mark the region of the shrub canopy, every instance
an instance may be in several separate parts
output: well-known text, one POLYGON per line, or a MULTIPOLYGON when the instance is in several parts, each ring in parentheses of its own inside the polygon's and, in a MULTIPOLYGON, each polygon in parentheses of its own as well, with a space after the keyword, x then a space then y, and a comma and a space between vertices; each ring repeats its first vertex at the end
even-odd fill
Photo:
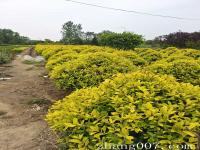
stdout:
POLYGON ((129 32, 117 33, 109 32, 105 32, 107 33, 103 33, 98 36, 99 44, 103 46, 109 46, 115 48, 128 50, 126 49, 133 49, 139 45, 143 42, 143 39, 141 35, 139 35, 129 32))
POLYGON ((94 53, 85 55, 81 55, 76 59, 72 59, 69 63, 69 61, 60 65, 55 66, 53 70, 50 73, 50 77, 55 80, 58 86, 64 89, 78 89, 90 86, 94 86, 98 85, 106 79, 110 78, 114 75, 118 73, 126 73, 131 71, 136 70, 136 68, 131 61, 123 57, 118 56, 114 54, 103 52, 96 52, 98 53, 94 53))
POLYGON ((186 143, 193 144, 197 144, 197 132, 199 131, 200 109, 200 88, 192 86, 191 84, 179 83, 173 78, 166 75, 158 75, 148 72, 134 72, 136 73, 124 74, 120 74, 112 80, 107 80, 98 87, 83 89, 77 91, 66 97, 61 101, 56 102, 50 110, 47 116, 47 120, 53 129, 61 134, 60 140, 68 149, 96 149, 96 146, 104 143, 131 144, 142 142, 158 142, 162 145, 173 144, 181 144, 186 143))
MULTIPOLYGON (((156 73, 158 73, 172 75, 178 80, 176 81, 190 83, 194 85, 200 85, 200 61, 198 61, 190 59, 180 59, 172 61, 173 59, 169 63, 165 62, 161 63, 162 62, 156 63, 154 63, 154 64, 147 67, 150 70, 156 73)), ((167 59, 168 61, 171 59, 167 59)))
POLYGON ((50 77, 55 80, 58 86, 64 89, 77 90, 62 100, 56 102, 49 111, 47 118, 49 125, 59 134, 60 142, 63 145, 63 149, 89 149, 93 150, 99 145, 104 143, 125 144, 134 144, 140 142, 145 143, 149 142, 151 143, 160 142, 159 146, 170 144, 187 144, 192 145, 197 144, 198 134, 200 131, 200 104, 200 51, 192 49, 178 49, 174 47, 170 47, 166 49, 135 48, 134 50, 124 51, 107 47, 87 46, 77 46, 67 45, 45 46, 38 45, 35 49, 47 59, 46 69, 47 67, 50 77))

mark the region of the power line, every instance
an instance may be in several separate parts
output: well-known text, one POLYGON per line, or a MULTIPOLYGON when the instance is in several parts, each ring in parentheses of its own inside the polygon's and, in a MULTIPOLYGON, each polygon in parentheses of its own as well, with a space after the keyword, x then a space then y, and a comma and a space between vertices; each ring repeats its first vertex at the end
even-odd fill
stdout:
POLYGON ((106 9, 117 11, 125 12, 129 13, 133 13, 143 15, 145 15, 157 17, 170 18, 172 19, 185 20, 200 21, 200 18, 186 18, 182 17, 172 16, 165 15, 155 14, 144 12, 136 11, 132 10, 128 10, 117 8, 108 7, 94 4, 82 2, 73 0, 66 0, 66 1, 79 4, 82 5, 90 6, 95 7, 106 9))

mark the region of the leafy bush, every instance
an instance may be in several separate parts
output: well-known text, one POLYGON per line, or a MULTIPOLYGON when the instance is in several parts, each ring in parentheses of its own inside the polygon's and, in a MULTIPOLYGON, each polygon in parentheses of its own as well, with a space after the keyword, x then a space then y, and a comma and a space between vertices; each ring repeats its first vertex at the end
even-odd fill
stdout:
POLYGON ((184 49, 183 51, 185 56, 191 57, 195 59, 199 59, 200 57, 200 51, 199 50, 191 49, 184 49))
POLYGON ((37 52, 38 53, 42 55, 47 59, 52 59, 56 58, 65 54, 76 53, 86 53, 103 52, 111 52, 115 51, 114 49, 110 48, 101 47, 97 46, 81 45, 36 45, 36 48, 35 48, 37 52))
POLYGON ((51 47, 53 48, 49 48, 41 52, 43 53, 41 53, 42 55, 43 56, 47 59, 58 52, 63 50, 63 48, 62 47, 56 48, 58 47, 51 47))
POLYGON ((104 81, 105 79, 110 78, 115 74, 118 73, 125 73, 136 69, 136 68, 130 60, 126 59, 123 57, 118 56, 114 54, 103 52, 98 52, 96 53, 92 53, 87 55, 83 55, 78 58, 73 60, 69 62, 63 63, 62 65, 58 65, 54 67, 54 68, 50 73, 50 77, 55 80, 58 86, 64 89, 79 89, 85 87, 91 86, 95 86, 104 81))
POLYGON ((47 63, 45 67, 50 71, 56 66, 60 65, 67 62, 71 61, 80 57, 80 55, 72 54, 67 54, 63 55, 54 59, 50 59, 47 63))
POLYGON ((183 55, 183 51, 179 49, 178 49, 175 47, 167 47, 169 48, 159 50, 159 52, 162 56, 162 58, 168 58, 169 56, 176 55, 180 55, 178 56, 183 55))
POLYGON ((28 48, 28 46, 14 45, 7 45, 3 46, 0 46, 0 64, 2 64, 9 63, 14 57, 14 55, 21 52, 27 48, 28 48))
POLYGON ((10 63, 9 62, 11 61, 12 57, 12 55, 11 51, 4 50, 0 50, 0 64, 10 63))
MULTIPOLYGON (((80 57, 85 56, 89 54, 94 54, 98 52, 105 52, 115 54, 115 56, 119 57, 123 57, 132 61, 133 65, 142 66, 146 64, 147 62, 135 53, 131 51, 122 51, 106 47, 88 46, 89 47, 83 46, 73 46, 73 48, 70 47, 72 46, 66 46, 62 49, 64 50, 57 51, 55 48, 54 54, 52 54, 48 59, 48 63, 47 61, 46 68, 50 71, 52 71, 54 67, 65 63, 66 65, 66 61, 68 63, 73 60, 77 59, 80 57)), ((47 49, 46 49, 42 51, 43 55, 45 52, 47 55, 47 49)))
POLYGON ((172 61, 169 63, 165 62, 161 63, 155 63, 150 66, 146 67, 150 70, 156 73, 158 73, 172 75, 179 81, 182 82, 190 83, 194 85, 200 85, 200 62, 198 61, 193 60, 189 59, 179 59, 177 60, 172 61))
POLYGON ((123 57, 130 60, 131 62, 132 60, 133 65, 140 66, 142 66, 148 63, 147 62, 146 60, 139 56, 135 53, 131 51, 116 51, 112 53, 115 54, 119 56, 123 57))
POLYGON ((156 62, 156 63, 165 62, 163 61, 168 62, 173 62, 179 60, 192 60, 190 61, 195 60, 191 57, 190 57, 182 55, 174 55, 169 57, 156 62))
MULTIPOLYGON (((111 53, 117 51, 116 49, 108 48, 109 47, 89 46, 86 45, 82 46, 64 46, 62 50, 60 51, 55 51, 49 58, 49 60, 57 59, 58 57, 62 57, 64 55, 70 54, 68 55, 74 54, 78 54, 76 55, 83 54, 93 53, 100 52, 106 52, 111 53)), ((48 51, 47 49, 44 51, 48 51)), ((58 47, 57 49, 59 49, 58 47)))
POLYGON ((162 57, 163 56, 159 53, 160 52, 152 49, 145 48, 147 49, 138 48, 136 49, 135 50, 135 51, 137 54, 148 62, 151 63, 155 61, 160 60, 162 57))
POLYGON ((55 54, 59 52, 61 52, 65 49, 66 50, 71 50, 72 46, 71 45, 67 46, 63 45, 36 45, 35 50, 36 48, 36 52, 40 54, 46 58, 47 59, 55 54))
POLYGON ((143 42, 143 39, 141 35, 134 34, 129 32, 117 33, 110 32, 108 33, 103 33, 98 36, 99 44, 105 46, 109 46, 115 48, 128 50, 126 49, 133 49, 139 45, 143 42))
POLYGON ((78 54, 80 53, 80 50, 76 49, 65 49, 67 48, 63 49, 62 51, 59 51, 51 55, 48 59, 48 61, 50 61, 61 57, 65 55, 78 54))
POLYGON ((49 111, 46 119, 53 130, 57 131, 60 136, 60 143, 62 143, 66 149, 89 149, 93 150, 104 143, 125 144, 134 144, 140 142, 153 142, 151 143, 160 142, 159 146, 170 144, 181 144, 185 143, 194 145, 197 144, 197 134, 200 130, 200 126, 199 122, 200 118, 200 88, 188 84, 175 82, 175 79, 166 75, 163 76, 154 74, 149 72, 134 72, 136 73, 124 74, 126 75, 120 74, 112 80, 107 80, 98 87, 83 89, 77 91, 61 100, 56 102, 49 111))
POLYGON ((48 61, 46 65, 46 68, 51 71, 53 68, 54 67, 60 64, 62 64, 71 60, 79 58, 82 55, 90 54, 98 52, 100 52, 115 53, 116 55, 124 57, 132 60, 133 62, 133 64, 140 65, 142 65, 146 62, 136 54, 132 52, 129 52, 121 51, 107 47, 88 46, 87 45, 81 46, 72 46, 70 45, 66 46, 62 46, 62 50, 60 46, 55 46, 51 48, 48 47, 50 46, 41 45, 43 46, 36 46, 37 53, 38 52, 39 52, 48 59, 48 61))

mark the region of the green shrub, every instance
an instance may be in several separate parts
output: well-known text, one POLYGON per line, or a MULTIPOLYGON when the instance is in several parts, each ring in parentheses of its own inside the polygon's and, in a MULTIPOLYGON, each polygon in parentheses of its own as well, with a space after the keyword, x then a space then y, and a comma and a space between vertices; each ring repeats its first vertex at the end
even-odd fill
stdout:
POLYGON ((98 36, 98 40, 100 45, 105 46, 109 46, 115 48, 128 50, 126 49, 133 49, 139 45, 142 44, 143 40, 142 36, 140 35, 134 34, 130 32, 116 33, 111 32, 107 33, 103 33, 98 36))
POLYGON ((114 49, 109 47, 95 46, 88 46, 88 48, 82 50, 80 53, 85 54, 90 53, 103 52, 112 53, 118 50, 116 49, 114 49))
POLYGON ((6 46, 0 46, 0 64, 8 63, 13 59, 15 54, 22 52, 24 49, 28 48, 28 47, 17 45, 8 45, 6 46))
POLYGON ((116 51, 112 53, 125 58, 128 59, 134 63, 132 64, 138 66, 142 66, 148 63, 147 62, 147 61, 142 58, 135 53, 131 51, 116 51))
POLYGON ((152 49, 143 49, 137 48, 135 51, 139 56, 148 62, 151 63, 155 61, 160 60, 162 57, 163 56, 159 53, 160 52, 152 49))
POLYGON ((47 59, 58 52, 63 50, 62 46, 61 48, 60 46, 58 49, 50 48, 52 49, 47 49, 43 51, 42 50, 42 54, 41 52, 42 56, 46 57, 44 58, 47 59))
POLYGON ((117 55, 117 57, 123 57, 132 61, 133 65, 142 66, 146 64, 147 62, 143 59, 140 57, 135 53, 131 51, 122 51, 109 48, 98 47, 100 48, 96 49, 93 49, 96 47, 88 49, 84 49, 78 52, 73 50, 66 50, 60 51, 56 53, 50 57, 49 57, 48 61, 46 65, 46 68, 50 71, 56 66, 60 65, 78 58, 84 56, 94 54, 98 52, 104 52, 111 53, 117 55))
MULTIPOLYGON (((161 60, 161 61, 172 62, 179 60, 184 60, 182 61, 186 60, 190 60, 193 61, 194 59, 194 58, 186 56, 182 55, 184 56, 180 55, 174 55, 170 56, 166 58, 161 60)), ((157 63, 160 61, 156 62, 157 63)))
POLYGON ((62 51, 58 51, 51 55, 48 60, 58 59, 56 58, 61 57, 64 55, 79 54, 87 54, 89 53, 104 52, 112 53, 118 50, 110 48, 107 47, 104 47, 90 46, 85 45, 83 46, 65 46, 65 47, 62 51))
POLYGON ((45 67, 50 71, 56 66, 60 65, 64 63, 69 62, 80 57, 80 55, 74 54, 66 54, 64 55, 63 55, 54 59, 49 59, 45 67))
POLYGON ((87 53, 104 52, 108 52, 110 53, 116 50, 111 48, 105 47, 94 46, 86 45, 37 45, 36 48, 35 48, 38 53, 42 55, 47 59, 54 59, 60 56, 67 54, 76 53, 76 54, 83 53, 87 53))
POLYGON ((199 59, 200 57, 200 51, 199 50, 189 49, 184 49, 183 51, 185 56, 191 57, 195 59, 199 59))
POLYGON ((5 50, 0 50, 0 64, 2 64, 9 63, 11 60, 12 59, 12 55, 11 51, 5 50))
POLYGON ((125 73, 129 71, 135 70, 136 68, 130 60, 126 59, 123 57, 118 56, 114 54, 102 52, 98 52, 96 53, 92 53, 87 55, 83 55, 76 59, 69 62, 63 63, 62 65, 58 65, 54 67, 54 68, 50 73, 50 77, 55 80, 58 86, 64 89, 79 89, 85 87, 91 86, 95 86, 104 81, 105 79, 110 78, 115 74, 118 73, 125 73))
POLYGON ((179 59, 177 60, 175 62, 175 60, 169 63, 165 62, 161 63, 157 63, 157 62, 147 67, 150 70, 156 73, 158 73, 172 75, 177 79, 177 81, 183 82, 190 83, 194 85, 200 85, 200 62, 198 61, 193 60, 189 59, 188 60, 184 59, 179 59))
POLYGON ((72 50, 74 49, 66 50, 67 49, 60 51, 50 56, 48 60, 49 61, 60 58, 61 57, 65 55, 69 55, 81 53, 77 50, 72 50))
POLYGON ((37 53, 41 54, 43 56, 47 59, 48 59, 55 54, 60 53, 58 52, 63 52, 64 50, 67 51, 72 51, 70 50, 76 48, 70 45, 67 46, 63 45, 36 45, 35 49, 37 53))
POLYGON ((167 58, 173 56, 185 56, 190 57, 194 59, 196 59, 200 58, 200 52, 199 50, 191 49, 178 49, 174 47, 168 47, 170 48, 163 49, 158 52, 162 55, 163 58, 167 58))
POLYGON ((180 56, 184 55, 182 50, 181 52, 181 50, 176 48, 177 47, 167 47, 169 48, 159 50, 159 52, 162 57, 163 58, 167 58, 174 55, 178 56, 182 55, 180 56))
POLYGON ((59 142, 67 149, 77 149, 84 150, 89 149, 93 150, 104 143, 125 144, 134 144, 140 142, 145 143, 149 142, 152 143, 159 142, 159 148, 168 144, 181 144, 185 143, 194 145, 197 144, 197 134, 200 130, 200 126, 199 122, 200 118, 200 88, 193 86, 190 84, 176 82, 175 79, 166 75, 162 76, 147 72, 134 72, 136 73, 124 74, 126 75, 120 74, 112 80, 107 80, 98 87, 83 89, 77 91, 61 100, 56 102, 49 111, 46 119, 53 130, 60 134, 60 138, 59 142))
POLYGON ((78 58, 83 55, 83 56, 85 55, 94 53, 99 52, 107 52, 111 53, 115 51, 117 51, 117 50, 109 48, 100 47, 92 46, 74 46, 72 49, 71 46, 69 46, 69 49, 66 49, 66 48, 61 51, 59 51, 50 56, 46 65, 46 67, 48 70, 52 70, 53 68, 54 67, 61 64, 65 63, 78 58))

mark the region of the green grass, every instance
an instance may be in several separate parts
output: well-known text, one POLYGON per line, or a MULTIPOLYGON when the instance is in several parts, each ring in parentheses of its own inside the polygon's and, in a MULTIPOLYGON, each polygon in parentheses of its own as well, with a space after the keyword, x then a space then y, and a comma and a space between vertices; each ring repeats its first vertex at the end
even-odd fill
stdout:
POLYGON ((29 65, 36 65, 37 66, 41 64, 41 62, 39 62, 28 60, 24 60, 23 63, 29 65))
POLYGON ((11 50, 16 53, 20 53, 26 49, 30 47, 27 46, 24 46, 20 47, 16 47, 11 50))
POLYGON ((25 49, 31 46, 25 45, 0 45, 0 50, 11 51, 12 52, 19 53, 23 51, 25 49))
POLYGON ((11 61, 15 54, 20 53, 25 49, 29 47, 30 46, 18 45, 4 45, 0 46, 0 64, 10 63, 9 62, 11 61))

